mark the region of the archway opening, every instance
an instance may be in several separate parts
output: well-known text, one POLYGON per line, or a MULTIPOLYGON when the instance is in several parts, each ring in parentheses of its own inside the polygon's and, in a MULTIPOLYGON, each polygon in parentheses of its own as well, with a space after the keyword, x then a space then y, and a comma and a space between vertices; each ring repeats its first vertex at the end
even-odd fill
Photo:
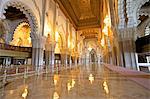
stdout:
POLYGON ((1 35, 5 41, 4 40, 3 48, 1 49, 5 50, 9 50, 9 54, 1 52, 0 53, 3 53, 3 55, 0 55, 0 61, 2 58, 3 64, 4 65, 22 65, 26 64, 31 65, 32 57, 32 48, 31 32, 33 38, 33 33, 31 31, 35 30, 31 27, 34 27, 29 25, 33 25, 30 23, 33 23, 32 21, 30 22, 30 18, 27 18, 28 14, 28 12, 23 12, 25 8, 14 7, 16 6, 14 4, 12 7, 10 3, 10 5, 6 7, 4 15, 5 15, 5 19, 1 21, 5 24, 5 30, 3 32, 4 35, 1 35), (22 54, 17 54, 20 53, 22 54))
POLYGON ((31 29, 28 23, 24 22, 19 25, 17 27, 14 32, 13 36, 13 40, 9 43, 12 45, 17 46, 27 47, 31 47, 32 46, 31 41, 30 32, 31 34, 31 29))
POLYGON ((90 62, 94 63, 97 62, 97 55, 95 50, 93 48, 90 52, 90 62))

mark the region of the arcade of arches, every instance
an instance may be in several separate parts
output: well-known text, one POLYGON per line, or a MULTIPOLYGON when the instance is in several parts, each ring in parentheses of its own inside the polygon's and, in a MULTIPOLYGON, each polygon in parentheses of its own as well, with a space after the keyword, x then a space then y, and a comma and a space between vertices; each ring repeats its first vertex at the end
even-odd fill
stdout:
POLYGON ((54 68, 58 66, 62 67, 81 66, 86 66, 92 64, 107 64, 137 71, 150 72, 150 0, 0 0, 0 64, 0 68, 4 67, 8 67, 14 65, 28 65, 34 67, 35 71, 39 71, 39 69, 47 67, 54 68))

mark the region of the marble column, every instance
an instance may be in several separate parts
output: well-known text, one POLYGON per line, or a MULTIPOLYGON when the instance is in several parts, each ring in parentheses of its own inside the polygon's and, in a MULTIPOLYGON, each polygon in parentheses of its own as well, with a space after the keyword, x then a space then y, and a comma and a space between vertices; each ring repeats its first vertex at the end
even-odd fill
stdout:
POLYGON ((67 54, 68 49, 63 47, 62 46, 61 53, 61 62, 63 66, 67 66, 68 64, 68 59, 67 61, 68 53, 67 54))
POLYGON ((70 68, 72 65, 72 57, 73 56, 69 55, 69 62, 70 68))
POLYGON ((82 63, 82 58, 83 57, 79 56, 78 64, 81 65, 82 63))
POLYGON ((54 62, 55 58, 54 53, 55 55, 54 51, 55 47, 55 42, 49 42, 51 43, 47 43, 45 49, 45 58, 46 66, 50 67, 50 66, 54 67, 54 62))
POLYGON ((136 63, 135 52, 136 54, 135 50, 135 46, 134 33, 135 32, 134 28, 131 28, 121 31, 122 35, 121 36, 120 44, 122 44, 122 54, 123 60, 125 67, 131 69, 136 69, 134 70, 138 69, 136 67, 137 64, 136 63))
POLYGON ((77 66, 78 65, 77 60, 77 56, 75 56, 75 66, 77 66))
POLYGON ((67 48, 66 51, 64 58, 65 57, 64 63, 66 67, 67 65, 68 67, 68 57, 67 48))
POLYGON ((37 39, 32 39, 32 44, 33 42, 32 49, 32 64, 35 68, 36 72, 39 68, 42 68, 43 64, 44 51, 45 39, 46 38, 42 37, 37 39))
POLYGON ((101 64, 101 56, 99 55, 97 56, 98 60, 98 64, 101 64))

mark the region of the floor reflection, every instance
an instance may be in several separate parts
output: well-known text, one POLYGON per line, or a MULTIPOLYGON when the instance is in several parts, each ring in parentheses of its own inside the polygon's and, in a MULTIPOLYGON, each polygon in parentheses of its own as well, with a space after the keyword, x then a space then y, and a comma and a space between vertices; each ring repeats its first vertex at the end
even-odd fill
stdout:
POLYGON ((89 80, 91 84, 93 83, 94 79, 93 74, 90 74, 89 76, 89 80))
POLYGON ((26 98, 28 94, 28 88, 26 87, 23 92, 22 95, 23 98, 26 99, 26 98))
POLYGON ((129 80, 124 77, 105 68, 101 65, 97 65, 93 64, 92 65, 86 66, 77 67, 73 69, 68 69, 61 72, 56 72, 49 74, 44 74, 40 76, 37 76, 29 77, 25 79, 21 79, 11 82, 4 88, 0 89, 0 99, 149 99, 150 95, 150 91, 146 89, 132 81, 129 80))

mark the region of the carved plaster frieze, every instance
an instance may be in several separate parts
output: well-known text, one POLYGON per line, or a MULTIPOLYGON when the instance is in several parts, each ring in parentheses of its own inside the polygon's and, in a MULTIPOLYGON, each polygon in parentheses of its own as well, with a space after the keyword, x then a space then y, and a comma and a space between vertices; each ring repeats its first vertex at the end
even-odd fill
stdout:
POLYGON ((143 5, 150 0, 126 0, 126 3, 125 0, 118 0, 118 12, 119 16, 118 14, 119 18, 119 28, 122 29, 120 28, 125 28, 126 23, 125 22, 125 13, 127 16, 128 21, 127 23, 127 27, 129 28, 137 26, 142 22, 139 20, 138 19, 140 18, 140 14, 148 15, 148 13, 146 12, 140 11, 140 10, 142 6, 143 5))
POLYGON ((125 27, 125 17, 124 15, 125 11, 124 13, 125 8, 124 4, 125 6, 124 0, 118 0, 118 9, 119 23, 118 28, 120 28, 120 29, 125 27))
MULTIPOLYGON (((135 8, 136 15, 135 13, 136 22, 136 26, 138 26, 141 22, 142 21, 138 20, 140 17, 140 15, 141 11, 140 13, 141 8, 145 3, 149 1, 150 0, 138 0, 136 5, 135 8)), ((135 2, 136 4, 136 1, 135 2)))

